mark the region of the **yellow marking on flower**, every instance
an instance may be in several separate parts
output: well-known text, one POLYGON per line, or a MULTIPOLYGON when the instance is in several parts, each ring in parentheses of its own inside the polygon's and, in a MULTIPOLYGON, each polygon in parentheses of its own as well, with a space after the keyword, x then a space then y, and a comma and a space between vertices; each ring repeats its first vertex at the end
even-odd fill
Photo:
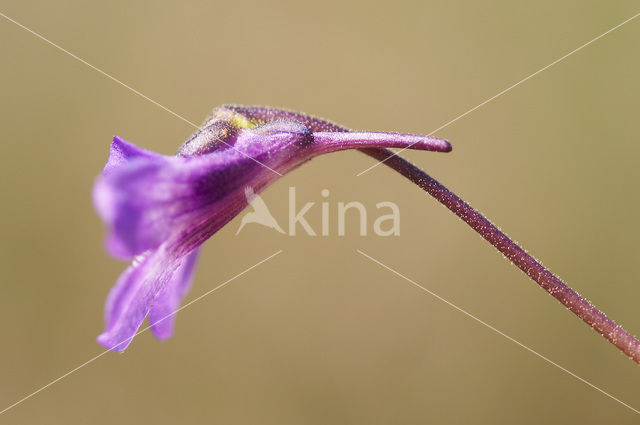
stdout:
POLYGON ((257 119, 248 117, 242 114, 225 107, 220 107, 213 110, 212 113, 208 118, 203 125, 204 128, 216 121, 222 121, 226 122, 231 126, 237 129, 253 129, 265 123, 264 121, 257 119))
POLYGON ((234 127, 240 129, 252 129, 262 124, 259 120, 250 119, 243 115, 236 112, 230 119, 230 124, 234 127))

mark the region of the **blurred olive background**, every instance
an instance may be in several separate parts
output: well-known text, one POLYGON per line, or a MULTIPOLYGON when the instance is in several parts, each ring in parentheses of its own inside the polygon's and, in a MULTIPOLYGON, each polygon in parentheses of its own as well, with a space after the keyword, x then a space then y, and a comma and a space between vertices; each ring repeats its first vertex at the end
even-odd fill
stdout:
MULTIPOLYGON (((288 236, 251 224, 237 236, 238 217, 206 243, 189 301, 282 248, 283 253, 179 313, 175 338, 159 343, 149 332, 139 335, 123 356, 110 352, 0 416, 0 424, 212 423, 231 424, 441 424, 638 423, 635 413, 359 255, 360 249, 638 409, 640 405, 640 369, 545 293, 448 211, 384 165, 355 177, 375 161, 352 150, 319 158, 277 182, 262 195, 281 225, 287 226, 288 186, 296 186, 298 204, 316 201, 308 220, 319 231, 321 190, 330 190, 331 221, 330 237, 288 236), (336 234, 337 202, 360 201, 369 208, 371 230, 378 201, 395 201, 401 210, 401 237, 358 236, 355 216, 347 224, 347 237, 336 234)), ((1 11, 197 124, 215 107, 222 103, 267 104, 316 114, 355 129, 412 132, 426 134, 638 12, 637 1, 509 2, 412 1, 238 2, 3 2, 1 11)), ((105 162, 111 137, 116 134, 143 147, 171 155, 194 128, 16 26, 1 18, 2 153, 0 167, 1 192, 0 410, 104 351, 94 340, 101 330, 104 297, 126 264, 111 259, 102 249, 103 228, 91 205, 91 187, 105 162)), ((638 307, 639 197, 640 19, 631 22, 437 133, 455 145, 452 153, 402 152, 484 213, 566 281, 634 334, 640 334, 638 307)))

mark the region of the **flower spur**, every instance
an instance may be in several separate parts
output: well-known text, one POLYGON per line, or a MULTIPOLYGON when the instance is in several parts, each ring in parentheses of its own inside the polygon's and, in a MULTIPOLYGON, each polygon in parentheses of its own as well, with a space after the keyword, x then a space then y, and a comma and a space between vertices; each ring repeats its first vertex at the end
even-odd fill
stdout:
POLYGON ((452 148, 447 141, 430 137, 406 134, 365 132, 336 132, 330 123, 305 116, 268 108, 248 108, 236 106, 224 106, 215 109, 199 131, 182 146, 176 156, 165 156, 139 148, 118 137, 114 138, 104 172, 96 181, 93 192, 95 207, 109 230, 106 240, 106 250, 119 259, 133 259, 131 266, 124 271, 107 297, 105 308, 105 329, 97 341, 108 349, 124 351, 147 316, 154 336, 164 340, 173 334, 175 313, 191 284, 200 246, 247 206, 246 187, 258 194, 280 177, 318 155, 349 149, 372 148, 408 148, 432 151, 447 152, 452 148))

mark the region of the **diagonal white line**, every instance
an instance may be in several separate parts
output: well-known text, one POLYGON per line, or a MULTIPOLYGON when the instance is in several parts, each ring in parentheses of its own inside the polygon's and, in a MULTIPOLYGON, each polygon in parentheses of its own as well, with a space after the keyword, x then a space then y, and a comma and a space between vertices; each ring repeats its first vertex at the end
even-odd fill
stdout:
MULTIPOLYGON (((487 104, 523 83, 560 62, 588 46, 603 37, 621 27, 639 16, 640 16, 640 12, 624 21, 566 54, 544 67, 531 74, 486 100, 465 112, 429 133, 427 136, 431 136, 435 133, 447 127, 455 122, 487 104)), ((413 144, 410 145, 399 150, 383 160, 378 162, 357 174, 358 177, 397 155, 410 148, 413 144)))
POLYGON ((501 331, 458 306, 444 298, 417 283, 413 280, 358 249, 356 251, 365 257, 398 276, 420 289, 469 317, 486 327, 502 336, 556 367, 603 394, 631 410, 637 414, 640 414, 640 411, 636 409, 610 394, 586 380, 534 350, 501 331))
MULTIPOLYGON (((192 300, 178 309, 139 331, 136 334, 113 347, 116 348, 138 335, 146 331, 156 324, 161 322, 219 289, 241 276, 283 252, 281 249, 273 254, 232 277, 226 281, 192 300)), ((0 415, 15 407, 56 383, 103 356, 112 350, 106 350, 57 378, 33 392, 0 411, 0 415)))
MULTIPOLYGON (((0 11, 0 16, 11 22, 47 43, 101 74, 124 87, 139 96, 164 110, 198 130, 201 128, 172 110, 166 107, 116 78, 115 77, 100 69, 48 39, 1 12, 0 11)), ((246 157, 252 160, 278 175, 282 177, 282 174, 252 157, 239 150, 220 139, 217 140, 221 142, 246 157)))
POLYGON ((141 97, 157 106, 181 120, 198 129, 198 126, 165 106, 150 98, 116 78, 65 49, 36 32, 32 30, 8 16, 0 12, 1 16, 45 42, 72 57, 78 61, 91 68, 104 76, 121 85, 141 97))

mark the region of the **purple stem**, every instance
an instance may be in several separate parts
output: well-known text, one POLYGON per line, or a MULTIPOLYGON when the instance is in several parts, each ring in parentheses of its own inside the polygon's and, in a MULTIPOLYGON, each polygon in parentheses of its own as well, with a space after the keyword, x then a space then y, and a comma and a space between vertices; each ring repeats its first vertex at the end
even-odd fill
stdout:
MULTIPOLYGON (((626 331, 570 288, 502 232, 487 219, 443 185, 409 162, 386 149, 378 148, 361 148, 360 151, 380 161, 401 174, 420 187, 458 216, 533 280, 570 310, 593 328, 634 361, 640 365, 640 342, 626 331)), ((289 111, 258 107, 246 107, 235 105, 227 105, 226 107, 252 118, 268 121, 276 119, 292 119, 305 124, 314 132, 348 132, 349 129, 324 120, 289 111)))
POLYGON ((401 174, 424 190, 459 217, 497 249, 528 276, 571 311, 583 320, 635 362, 640 364, 640 342, 568 286, 560 279, 543 266, 481 214, 444 186, 426 173, 409 162, 386 149, 365 148, 360 151, 380 161, 401 174))

